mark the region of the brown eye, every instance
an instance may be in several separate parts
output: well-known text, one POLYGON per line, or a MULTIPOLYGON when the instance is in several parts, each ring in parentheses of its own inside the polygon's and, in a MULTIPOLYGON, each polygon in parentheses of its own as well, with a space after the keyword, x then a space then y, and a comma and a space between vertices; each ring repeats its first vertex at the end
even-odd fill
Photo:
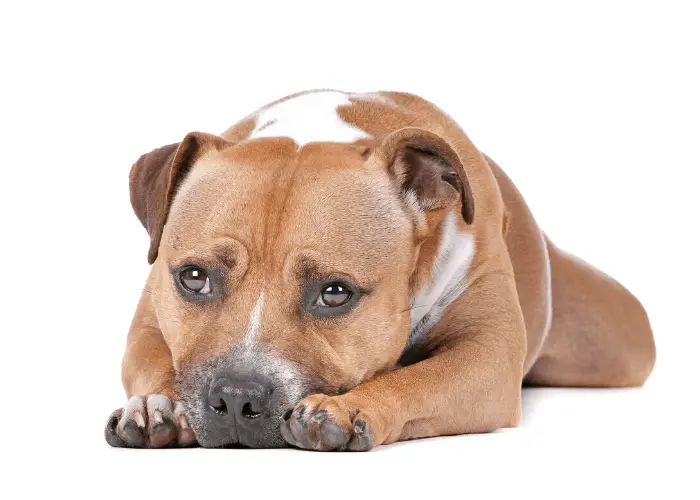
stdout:
POLYGON ((337 307, 342 305, 349 301, 353 294, 343 283, 333 283, 328 285, 324 286, 318 299, 318 305, 329 307, 337 307))
POLYGON ((206 295, 211 292, 209 279, 205 271, 197 267, 190 266, 180 272, 179 277, 180 282, 185 289, 191 292, 206 295))

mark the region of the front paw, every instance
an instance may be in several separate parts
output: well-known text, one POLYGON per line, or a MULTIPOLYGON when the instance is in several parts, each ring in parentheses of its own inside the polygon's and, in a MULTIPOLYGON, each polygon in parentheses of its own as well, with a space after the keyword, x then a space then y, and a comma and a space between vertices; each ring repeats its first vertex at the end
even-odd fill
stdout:
POLYGON ((116 410, 110 415, 105 430, 105 439, 112 447, 144 448, 183 447, 193 446, 197 444, 195 435, 188 423, 183 404, 178 401, 173 403, 167 396, 156 394, 145 396, 134 396, 130 398, 125 407, 116 410))
POLYGON ((315 394, 307 397, 297 404, 295 408, 284 415, 281 424, 281 434, 289 444, 301 448, 320 451, 368 451, 378 444, 376 431, 379 426, 377 419, 372 418, 368 412, 347 403, 342 396, 333 397, 321 394, 315 394))

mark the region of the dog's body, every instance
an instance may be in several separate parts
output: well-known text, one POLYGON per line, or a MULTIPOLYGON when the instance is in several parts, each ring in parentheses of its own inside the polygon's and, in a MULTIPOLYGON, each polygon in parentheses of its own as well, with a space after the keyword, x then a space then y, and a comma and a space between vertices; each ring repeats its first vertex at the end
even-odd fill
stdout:
POLYGON ((655 348, 646 313, 634 297, 613 279, 556 248, 542 233, 516 188, 500 168, 476 149, 455 122, 426 100, 403 93, 348 94, 332 90, 296 94, 260 109, 219 136, 191 133, 181 142, 144 155, 131 169, 131 192, 133 207, 151 236, 150 262, 154 264, 131 328, 123 366, 123 380, 130 402, 111 416, 105 433, 111 445, 140 447, 195 444, 221 446, 238 443, 256 447, 291 445, 318 450, 367 450, 376 445, 420 437, 490 431, 519 423, 521 384, 565 386, 631 386, 643 384, 654 366, 655 348))

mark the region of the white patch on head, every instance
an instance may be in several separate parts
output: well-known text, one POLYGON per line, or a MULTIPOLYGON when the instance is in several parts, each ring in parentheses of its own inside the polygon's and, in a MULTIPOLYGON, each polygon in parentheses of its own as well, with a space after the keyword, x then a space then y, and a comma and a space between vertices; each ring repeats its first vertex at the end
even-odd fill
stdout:
POLYGON ((386 96, 382 95, 377 92, 367 92, 363 93, 352 93, 349 95, 351 99, 361 101, 378 101, 384 104, 392 106, 396 106, 396 103, 390 98, 386 96))
POLYGON ((262 289, 261 292, 256 303, 251 312, 248 325, 245 334, 243 343, 247 347, 251 347, 259 335, 261 323, 263 305, 264 303, 264 292, 262 289))
POLYGON ((455 213, 451 212, 443 222, 442 231, 442 238, 436 259, 433 266, 429 280, 423 288, 413 299, 411 303, 411 331, 407 348, 420 343, 426 338, 430 330, 441 318, 447 306, 465 290, 467 285, 467 273, 475 252, 473 235, 460 232, 458 227, 455 213))
POLYGON ((259 111, 256 116, 256 126, 250 134, 249 139, 269 137, 288 137, 294 140, 300 148, 309 142, 336 142, 349 143, 369 136, 362 130, 353 126, 346 122, 338 115, 337 107, 351 105, 350 95, 336 91, 316 91, 302 94, 265 108, 259 111))
POLYGON ((246 362, 252 365, 258 373, 273 373, 282 383, 290 397, 300 397, 303 392, 303 387, 299 370, 291 363, 275 355, 262 345, 256 342, 261 330, 262 314, 264 303, 264 286, 249 316, 249 322, 243 340, 243 349, 241 353, 246 362))
POLYGON ((304 391, 303 378, 298 368, 292 363, 279 357, 265 346, 257 342, 261 330, 262 320, 262 313, 264 305, 264 285, 250 314, 240 353, 241 359, 245 360, 244 364, 252 368, 254 373, 269 374, 282 383, 288 398, 294 402, 296 398, 300 399, 304 391))

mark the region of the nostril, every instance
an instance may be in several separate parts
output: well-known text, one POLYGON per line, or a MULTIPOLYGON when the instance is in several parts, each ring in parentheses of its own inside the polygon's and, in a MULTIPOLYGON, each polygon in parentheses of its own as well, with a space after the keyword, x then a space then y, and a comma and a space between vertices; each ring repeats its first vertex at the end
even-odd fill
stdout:
POLYGON ((243 406, 241 410, 242 416, 248 419, 253 419, 258 418, 261 414, 262 412, 254 410, 250 402, 246 402, 243 406))
POLYGON ((220 415, 226 415, 228 412, 227 406, 223 399, 219 399, 219 400, 218 404, 211 404, 211 402, 209 406, 215 412, 220 415))
POLYGON ((249 377, 237 377, 224 373, 213 380, 206 394, 206 403, 209 413, 208 417, 218 425, 229 425, 238 424, 251 429, 260 426, 261 422, 269 419, 270 398, 273 391, 272 384, 265 380, 249 377))

